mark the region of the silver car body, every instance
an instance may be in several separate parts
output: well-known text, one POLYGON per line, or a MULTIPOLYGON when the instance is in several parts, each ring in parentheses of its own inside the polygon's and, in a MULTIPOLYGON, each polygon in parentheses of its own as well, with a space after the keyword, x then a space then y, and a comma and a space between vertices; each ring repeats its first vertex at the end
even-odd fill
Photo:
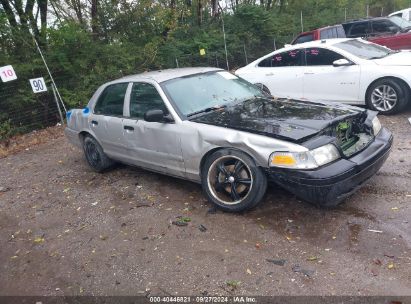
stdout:
POLYGON ((162 82, 172 79, 189 75, 214 71, 224 71, 216 68, 186 68, 180 69, 150 72, 126 77, 104 84, 93 95, 85 109, 76 109, 71 111, 67 123, 66 134, 71 142, 81 148, 84 135, 89 133, 96 139, 110 158, 124 163, 138 166, 150 170, 194 181, 200 183, 200 170, 202 162, 207 154, 219 148, 235 148, 247 153, 253 157, 258 166, 268 168, 270 155, 275 151, 305 152, 309 150, 304 146, 265 136, 232 129, 182 120, 170 101, 160 86, 162 82), (148 122, 142 119, 130 118, 130 97, 132 85, 139 82, 151 84, 155 87, 162 98, 164 103, 174 120, 173 123, 148 122), (107 86, 116 83, 128 83, 123 109, 123 117, 118 117, 94 114, 94 107, 99 96, 107 86), (123 126, 132 126, 135 130, 126 130, 123 126))

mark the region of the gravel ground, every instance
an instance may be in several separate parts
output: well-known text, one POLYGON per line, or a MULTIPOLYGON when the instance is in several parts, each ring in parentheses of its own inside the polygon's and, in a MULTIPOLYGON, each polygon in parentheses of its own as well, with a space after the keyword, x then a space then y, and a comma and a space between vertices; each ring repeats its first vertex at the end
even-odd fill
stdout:
POLYGON ((242 214, 231 214, 215 211, 203 196, 200 185, 126 166, 120 166, 104 174, 94 173, 87 165, 81 151, 71 146, 62 135, 53 136, 47 141, 0 159, 0 295, 247 295, 411 295, 411 153, 411 125, 406 119, 411 116, 409 112, 390 117, 381 117, 382 122, 395 134, 395 143, 391 155, 379 173, 344 204, 334 210, 322 210, 300 201, 286 191, 271 185, 263 202, 255 210, 242 214), (171 224, 180 215, 191 219, 187 226, 181 227, 171 224))

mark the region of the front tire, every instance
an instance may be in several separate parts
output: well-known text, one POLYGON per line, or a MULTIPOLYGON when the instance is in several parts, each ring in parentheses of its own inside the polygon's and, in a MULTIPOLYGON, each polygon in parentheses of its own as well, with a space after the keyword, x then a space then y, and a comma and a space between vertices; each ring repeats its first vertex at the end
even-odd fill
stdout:
POLYGON ((110 159, 107 156, 100 145, 96 140, 96 139, 89 135, 84 138, 83 144, 83 148, 86 159, 91 168, 92 168, 97 172, 102 172, 113 166, 114 162, 110 159))
POLYGON ((224 211, 233 212, 238 212, 248 210, 256 206, 261 200, 266 192, 267 184, 267 178, 260 168, 257 166, 252 158, 243 152, 232 149, 222 149, 217 151, 207 158, 202 169, 202 186, 208 200, 224 211))
POLYGON ((366 98, 366 102, 368 107, 373 110, 378 111, 382 114, 387 115, 395 114, 404 109, 408 102, 409 98, 409 89, 405 85, 398 81, 393 79, 381 79, 372 84, 368 90, 366 98))

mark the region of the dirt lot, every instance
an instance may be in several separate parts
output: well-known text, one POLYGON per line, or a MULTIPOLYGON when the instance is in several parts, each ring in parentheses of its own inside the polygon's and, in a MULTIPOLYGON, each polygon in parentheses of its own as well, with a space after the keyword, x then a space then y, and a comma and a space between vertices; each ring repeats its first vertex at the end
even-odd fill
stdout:
POLYGON ((411 295, 411 125, 406 119, 411 116, 411 111, 394 117, 381 117, 382 123, 395 133, 395 145, 388 160, 379 173, 343 205, 335 210, 321 210, 298 200, 292 195, 272 185, 262 204, 253 211, 243 214, 229 214, 213 210, 204 198, 199 185, 130 167, 122 166, 104 174, 93 173, 87 165, 81 151, 69 145, 60 130, 47 141, 0 159, 0 295, 233 295, 411 295), (191 222, 182 228, 171 223, 179 216, 189 217, 191 222))

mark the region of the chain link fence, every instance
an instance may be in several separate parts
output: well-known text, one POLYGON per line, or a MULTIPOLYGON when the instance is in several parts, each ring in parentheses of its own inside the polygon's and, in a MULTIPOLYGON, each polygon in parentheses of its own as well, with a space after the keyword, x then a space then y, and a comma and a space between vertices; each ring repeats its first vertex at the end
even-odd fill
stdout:
MULTIPOLYGON (((43 74, 35 74, 32 78, 44 77, 47 91, 39 93, 34 93, 30 84, 29 79, 19 78, 13 81, 0 83, 0 98, 1 102, 0 113, 0 142, 15 134, 24 133, 34 130, 51 126, 62 122, 62 110, 58 108, 50 79, 43 74)), ((19 74, 19 69, 16 69, 17 78, 19 74)))
POLYGON ((201 49, 196 53, 194 53, 170 56, 167 61, 167 66, 163 67, 166 68, 199 67, 207 66, 220 68, 232 71, 244 66, 261 57, 291 42, 294 36, 290 35, 288 36, 272 37, 272 39, 266 41, 262 41, 256 46, 244 44, 236 49, 228 48, 226 55, 224 47, 218 50, 210 50, 204 49, 204 54, 201 54, 201 49))

